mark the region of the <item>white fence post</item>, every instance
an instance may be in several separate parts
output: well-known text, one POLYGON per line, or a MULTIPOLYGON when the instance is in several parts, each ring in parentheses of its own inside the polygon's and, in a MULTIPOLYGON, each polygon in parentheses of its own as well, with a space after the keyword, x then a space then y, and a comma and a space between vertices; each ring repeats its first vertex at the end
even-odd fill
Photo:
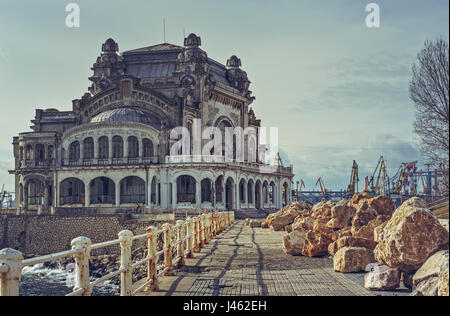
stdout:
POLYGON ((171 240, 172 234, 172 225, 167 223, 162 226, 165 230, 167 227, 167 229, 164 233, 164 249, 167 249, 164 253, 164 267, 168 269, 164 273, 165 276, 169 276, 175 274, 173 273, 172 252, 172 244, 171 240))
POLYGON ((182 220, 178 220, 177 223, 177 243, 178 241, 177 250, 177 258, 179 258, 179 260, 177 264, 177 268, 178 267, 184 266, 185 262, 184 261, 184 246, 183 239, 185 235, 185 222, 182 220))
POLYGON ((200 252, 200 235, 199 237, 200 231, 200 221, 199 217, 194 217, 193 220, 193 228, 194 226, 193 233, 193 240, 194 238, 193 245, 193 252, 200 252))
POLYGON ((19 285, 21 277, 23 256, 21 252, 10 248, 5 248, 0 251, 0 296, 19 296, 19 285))
POLYGON ((152 283, 145 289, 152 291, 159 290, 159 284, 157 276, 157 269, 156 264, 158 259, 156 255, 157 249, 156 243, 157 237, 156 233, 158 230, 156 226, 151 226, 146 229, 147 233, 152 235, 147 237, 148 249, 148 257, 153 258, 148 261, 148 272, 147 281, 153 280, 152 283))
POLYGON ((191 217, 187 217, 186 220, 186 237, 187 235, 186 244, 186 258, 193 258, 192 248, 193 240, 192 234, 193 234, 192 222, 192 218, 191 217))
POLYGON ((92 243, 90 239, 86 237, 81 236, 72 240, 71 243, 72 249, 80 252, 74 255, 76 267, 75 268, 75 282, 74 291, 85 289, 81 295, 82 296, 90 296, 92 290, 90 287, 89 270, 90 248, 92 243))
POLYGON ((121 252, 121 261, 120 259, 121 264, 120 269, 127 269, 121 273, 121 281, 120 296, 131 296, 132 292, 132 259, 131 255, 133 238, 133 233, 128 230, 123 230, 118 234, 120 242, 121 252))

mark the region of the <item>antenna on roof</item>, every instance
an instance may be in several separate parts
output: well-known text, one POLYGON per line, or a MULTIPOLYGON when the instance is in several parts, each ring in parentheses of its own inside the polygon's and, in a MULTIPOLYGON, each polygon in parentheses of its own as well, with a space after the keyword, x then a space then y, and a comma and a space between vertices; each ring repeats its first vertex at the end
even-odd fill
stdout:
POLYGON ((165 18, 163 18, 163 27, 164 39, 164 43, 166 43, 166 37, 165 22, 165 18))

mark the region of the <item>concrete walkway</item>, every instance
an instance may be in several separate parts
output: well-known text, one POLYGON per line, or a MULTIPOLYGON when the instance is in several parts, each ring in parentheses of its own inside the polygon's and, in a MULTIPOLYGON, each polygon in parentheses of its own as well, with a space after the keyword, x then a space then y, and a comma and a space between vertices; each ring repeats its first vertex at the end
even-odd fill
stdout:
POLYGON ((265 229, 248 227, 244 225, 244 221, 236 221, 233 225, 203 248, 200 253, 195 253, 195 258, 186 260, 186 266, 175 270, 175 276, 161 277, 160 282, 160 291, 154 292, 144 292, 139 295, 150 296, 252 296, 314 296, 318 295, 331 296, 373 295, 373 293, 363 288, 355 275, 351 276, 333 271, 332 266, 332 260, 328 258, 313 258, 285 255, 281 249, 281 243, 284 232, 275 232, 265 229))

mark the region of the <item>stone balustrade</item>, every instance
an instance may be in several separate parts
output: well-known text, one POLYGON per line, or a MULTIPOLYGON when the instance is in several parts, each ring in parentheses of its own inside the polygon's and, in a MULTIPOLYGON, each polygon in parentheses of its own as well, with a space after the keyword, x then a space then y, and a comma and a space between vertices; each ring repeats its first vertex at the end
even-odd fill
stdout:
POLYGON ((234 212, 219 212, 202 214, 195 217, 187 217, 185 221, 179 219, 175 225, 166 223, 159 229, 153 226, 147 228, 146 233, 134 236, 130 230, 122 230, 118 235, 118 239, 95 244, 88 238, 83 236, 73 239, 71 243, 72 249, 67 251, 60 252, 25 260, 22 253, 14 249, 8 248, 0 250, 0 296, 18 296, 22 270, 25 267, 73 256, 75 263, 75 283, 73 291, 66 296, 90 296, 94 287, 118 275, 121 277, 120 296, 131 296, 143 291, 151 291, 158 290, 159 278, 175 274, 175 268, 185 265, 185 258, 193 258, 193 252, 199 252, 202 247, 234 222, 234 212), (108 247, 113 245, 120 245, 121 253, 119 270, 110 273, 94 281, 90 281, 89 260, 92 250, 108 247), (137 262, 132 263, 132 251, 133 241, 147 239, 147 257, 137 262), (147 263, 147 275, 146 282, 138 287, 133 289, 132 275, 134 268, 147 263), (163 249, 157 251, 157 239, 159 234, 163 234, 163 249), (164 264, 160 267, 157 262, 160 255, 164 255, 164 264))

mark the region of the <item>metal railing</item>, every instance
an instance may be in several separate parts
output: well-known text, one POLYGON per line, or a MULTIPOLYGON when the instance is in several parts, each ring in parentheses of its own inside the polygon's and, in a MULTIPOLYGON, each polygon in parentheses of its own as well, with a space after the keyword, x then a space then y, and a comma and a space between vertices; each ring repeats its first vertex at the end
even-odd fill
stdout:
POLYGON ((174 225, 167 223, 158 228, 153 226, 147 228, 146 233, 134 236, 130 230, 122 230, 118 235, 118 239, 95 244, 88 238, 83 236, 73 239, 71 243, 73 249, 25 260, 22 253, 10 248, 0 250, 0 296, 19 296, 19 285, 23 268, 26 267, 68 257, 73 257, 75 261, 75 283, 73 291, 66 296, 90 296, 94 287, 98 286, 108 280, 120 275, 120 296, 132 296, 144 291, 159 290, 159 278, 174 274, 174 268, 185 265, 185 258, 192 258, 194 252, 199 252, 202 247, 222 231, 234 221, 234 212, 203 213, 195 217, 189 217, 184 221, 180 220, 174 225), (119 269, 91 282, 90 280, 89 261, 92 250, 113 246, 120 245, 121 251, 119 269), (147 239, 147 256, 141 260, 132 263, 132 247, 135 240, 147 239), (132 273, 134 269, 143 264, 147 264, 147 277, 144 283, 133 289, 132 273), (163 233, 163 247, 158 252, 157 245, 157 237, 163 233), (162 265, 158 265, 158 258, 164 254, 164 260, 162 265))

